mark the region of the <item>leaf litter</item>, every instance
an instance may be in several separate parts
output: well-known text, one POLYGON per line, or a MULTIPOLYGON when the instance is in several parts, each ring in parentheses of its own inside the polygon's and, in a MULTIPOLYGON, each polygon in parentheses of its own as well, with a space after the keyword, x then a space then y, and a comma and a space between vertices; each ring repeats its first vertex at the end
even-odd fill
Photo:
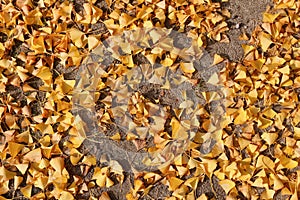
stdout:
MULTIPOLYGON (((0 92, 1 135, 0 156, 0 191, 1 199, 25 198, 40 199, 73 199, 97 186, 106 188, 124 182, 124 173, 121 165, 113 161, 108 166, 105 158, 100 159, 99 167, 95 157, 79 150, 86 137, 75 125, 78 121, 72 113, 72 98, 75 80, 66 79, 64 71, 72 67, 79 67, 88 54, 110 36, 138 28, 172 28, 180 32, 186 32, 191 38, 195 38, 199 47, 206 48, 209 39, 221 42, 228 42, 226 19, 230 18, 230 13, 217 2, 208 0, 176 1, 129 1, 123 0, 107 1, 101 6, 94 0, 84 2, 79 10, 73 1, 55 1, 49 0, 29 1, 14 1, 2 0, 1 4, 0 19, 1 34, 0 53, 0 92), (76 175, 67 170, 66 161, 69 157, 74 168, 78 167, 80 175, 76 175), (96 34, 90 26, 101 22, 106 28, 96 34), (93 168, 93 175, 88 181, 83 178, 93 168), (39 113, 32 105, 37 99, 40 109, 39 113), (56 70, 58 65, 63 66, 63 71, 56 70)), ((217 177, 228 198, 234 199, 243 197, 249 199, 273 199, 276 193, 280 193, 291 199, 298 199, 299 175, 299 126, 300 118, 298 113, 299 83, 298 73, 300 65, 299 56, 299 2, 292 0, 274 0, 274 8, 269 8, 263 15, 263 24, 254 30, 248 44, 243 45, 245 55, 241 63, 227 62, 221 73, 220 78, 224 84, 226 113, 222 122, 223 129, 216 133, 217 142, 211 150, 204 155, 199 148, 205 139, 199 130, 188 146, 186 152, 177 155, 172 162, 162 166, 155 172, 135 172, 131 191, 126 195, 126 199, 139 199, 147 196, 153 187, 159 183, 167 186, 170 193, 169 199, 207 199, 206 193, 197 197, 197 186, 207 177, 217 177)), ((142 116, 150 112, 144 105, 155 105, 143 99, 143 95, 136 93, 128 105, 137 122, 147 125, 147 120, 142 116)), ((121 49, 130 56, 121 57, 122 64, 110 70, 111 81, 115 80, 127 70, 134 67, 134 59, 125 44, 121 49)), ((190 80, 195 70, 189 63, 181 63, 179 67, 190 80)), ((209 131, 209 114, 201 108, 203 122, 200 131, 209 131)), ((162 62, 162 66, 171 66, 177 61, 171 52, 162 62)), ((171 135, 166 134, 153 139, 162 143, 167 138, 177 137, 182 131, 178 131, 171 135)), ((98 196, 89 195, 90 199, 110 199, 110 193, 104 192, 98 196)), ((109 123, 109 113, 102 112, 100 119, 105 123, 109 123)), ((178 130, 178 120, 171 118, 172 130, 178 130)), ((218 55, 214 55, 214 65, 224 60, 218 55)), ((151 62, 155 62, 155 57, 150 55, 146 58, 151 62)), ((208 82, 216 84, 216 77, 211 77, 208 82)), ((87 104, 94 105, 93 99, 85 99, 87 104)), ((161 49, 157 48, 152 51, 161 56, 161 49)), ((112 140, 119 140, 122 135, 113 135, 112 140)), ((212 93, 203 95, 208 100, 212 98, 212 93)), ((99 84, 98 90, 105 89, 105 84, 99 84)), ((128 139, 134 140, 135 136, 128 133, 128 139)), ((176 46, 187 45, 178 40, 176 46)), ((143 144, 136 141, 136 146, 143 148, 143 144)), ((157 35, 152 34, 153 41, 157 40, 157 35)), ((109 99, 103 103, 109 104, 109 99)), ((243 35, 241 39, 248 39, 243 35)))

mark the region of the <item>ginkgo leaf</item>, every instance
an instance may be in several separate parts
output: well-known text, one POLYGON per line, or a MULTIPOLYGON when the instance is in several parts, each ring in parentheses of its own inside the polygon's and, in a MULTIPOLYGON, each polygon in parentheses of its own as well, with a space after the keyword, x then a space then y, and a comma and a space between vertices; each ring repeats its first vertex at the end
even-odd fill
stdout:
POLYGON ((42 66, 42 67, 38 69, 37 73, 35 75, 43 80, 51 80, 52 78, 52 74, 49 68, 45 66, 42 66))
POLYGON ((266 141, 268 145, 270 145, 274 144, 274 143, 278 137, 279 136, 275 133, 266 133, 268 132, 262 134, 262 139, 266 141))
POLYGON ((220 55, 216 54, 214 56, 214 60, 212 65, 216 65, 222 62, 223 60, 224 62, 224 57, 223 59, 220 55))
POLYGON ((107 192, 103 192, 99 198, 99 200, 110 200, 110 198, 107 192))
POLYGON ((19 144, 14 142, 8 142, 8 147, 12 157, 13 157, 13 158, 17 156, 18 153, 22 150, 24 146, 23 144, 19 144))
POLYGON ((180 67, 183 72, 186 73, 192 73, 196 70, 195 69, 193 65, 193 63, 180 63, 180 67))
POLYGON ((32 186, 33 185, 25 185, 27 186, 23 187, 20 189, 23 195, 28 198, 31 198, 32 186))
POLYGON ((280 13, 274 14, 268 13, 264 13, 263 16, 263 22, 269 23, 273 23, 276 18, 280 15, 280 13))
POLYGON ((60 196, 59 199, 60 200, 73 200, 74 199, 73 195, 69 192, 65 191, 63 191, 60 196))
POLYGON ((285 168, 289 169, 292 169, 298 166, 298 162, 291 159, 283 155, 283 156, 280 157, 279 160, 280 158, 280 162, 285 168))
POLYGON ((27 153, 23 158, 26 160, 33 162, 37 162, 41 161, 42 157, 41 149, 40 148, 36 148, 38 149, 35 149, 27 153))
POLYGON ((16 166, 19 171, 24 175, 26 171, 27 170, 29 165, 27 164, 17 164, 16 166))
POLYGON ((184 181, 181 180, 175 177, 171 177, 169 181, 170 187, 172 191, 176 190, 184 181))
POLYGON ((50 164, 56 171, 61 172, 62 172, 62 171, 64 167, 64 159, 60 157, 55 157, 57 158, 53 158, 50 160, 50 164))
POLYGON ((271 39, 271 36, 263 32, 262 32, 259 37, 261 46, 263 51, 266 52, 270 45, 273 43, 271 39))
POLYGON ((219 184, 225 191, 227 195, 230 191, 231 190, 235 187, 235 183, 233 181, 229 180, 221 180, 223 181, 219 181, 219 184))
POLYGON ((239 113, 237 117, 234 119, 234 123, 237 124, 241 124, 245 123, 248 119, 246 118, 248 118, 247 113, 245 110, 241 109, 240 109, 238 113, 239 113))

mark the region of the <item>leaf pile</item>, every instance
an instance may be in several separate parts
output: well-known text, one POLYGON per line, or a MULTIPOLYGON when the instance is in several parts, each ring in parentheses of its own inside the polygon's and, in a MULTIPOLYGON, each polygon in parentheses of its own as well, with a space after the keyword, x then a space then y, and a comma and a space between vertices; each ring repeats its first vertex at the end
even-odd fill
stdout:
POLYGON ((21 196, 39 199, 47 198, 64 199, 74 199, 79 195, 85 193, 96 184, 109 186, 113 184, 108 177, 110 173, 110 169, 100 169, 101 176, 97 176, 96 160, 78 149, 84 140, 74 127, 74 118, 71 112, 72 102, 72 92, 75 82, 75 75, 78 67, 85 56, 103 40, 110 35, 139 26, 173 27, 182 30, 188 28, 200 36, 198 42, 200 46, 205 45, 206 36, 218 40, 225 39, 223 32, 227 30, 224 19, 229 16, 228 11, 221 11, 219 3, 213 3, 209 1, 194 1, 188 4, 184 1, 172 2, 163 1, 159 2, 155 1, 86 1, 80 2, 44 0, 34 1, 28 0, 24 1, 20 0, 15 1, 1 0, 0 23, 1 30, 0 57, 1 82, 0 80, 1 102, 0 112, 1 116, 1 174, 1 188, 0 193, 3 198, 16 198, 21 196), (84 179, 86 175, 94 172, 94 178, 84 179), (103 175, 108 178, 102 180, 103 175), (71 169, 76 168, 76 173, 71 169), (70 168, 70 164, 75 166, 70 168))
POLYGON ((299 199, 299 144, 299 75, 300 60, 299 53, 299 11, 300 4, 296 1, 275 1, 274 8, 266 11, 263 15, 263 24, 254 30, 249 44, 243 46, 244 52, 244 58, 242 63, 228 63, 222 75, 228 92, 226 116, 229 123, 224 130, 223 137, 226 154, 221 155, 223 161, 218 164, 220 168, 213 173, 220 179, 220 183, 228 195, 234 198, 240 193, 248 199, 272 199, 279 194, 283 195, 291 199, 299 199))
MULTIPOLYGON (((109 167, 99 164, 95 158, 82 150, 83 137, 75 127, 74 117, 71 112, 73 91, 77 69, 86 55, 108 37, 131 29, 159 27, 170 28, 196 36, 199 47, 206 47, 208 40, 228 42, 225 32, 229 29, 225 21, 231 16, 228 10, 221 8, 221 4, 211 0, 169 1, 144 0, 84 1, 25 0, 2 0, 0 6, 0 114, 1 118, 0 135, 0 199, 24 198, 41 199, 80 199, 82 195, 89 194, 82 199, 111 199, 106 191, 98 195, 89 192, 98 188, 110 187, 124 181, 124 173, 118 163, 114 163, 109 167)), ((279 193, 287 196, 294 200, 298 199, 298 189, 300 181, 299 160, 300 119, 298 102, 300 82, 298 75, 300 66, 299 27, 299 14, 300 2, 293 0, 274 0, 274 8, 264 13, 263 24, 254 31, 249 44, 244 46, 245 56, 242 63, 227 63, 220 76, 225 86, 226 98, 226 113, 222 131, 218 135, 217 144, 212 151, 204 156, 201 152, 200 145, 203 141, 202 134, 196 134, 185 153, 176 157, 172 164, 162 167, 156 172, 135 173, 131 192, 126 195, 127 200, 147 197, 151 188, 160 183, 167 185, 172 195, 167 199, 198 199, 196 190, 206 176, 210 178, 217 177, 228 198, 272 199, 279 193)), ((188 66, 181 66, 188 73, 194 73, 188 66)), ((215 56, 215 65, 223 60, 219 56, 215 56)), ((132 108, 135 115, 139 112, 138 108, 132 108)), ((204 193, 199 199, 208 199, 204 193)), ((178 43, 185 43, 179 39, 178 43)))
MULTIPOLYGON (((182 153, 188 146, 188 141, 196 136, 205 141, 221 135, 219 127, 224 109, 214 109, 212 113, 207 113, 213 109, 207 108, 211 102, 217 107, 219 100, 223 98, 218 84, 219 80, 216 72, 209 75, 206 86, 215 87, 208 91, 201 91, 202 99, 198 97, 193 87, 197 86, 193 73, 203 73, 207 69, 200 70, 198 65, 194 63, 203 57, 203 52, 199 47, 197 40, 192 41, 182 46, 176 47, 177 38, 188 39, 185 35, 168 29, 156 28, 147 29, 143 28, 125 32, 120 36, 113 36, 104 41, 107 47, 99 46, 85 60, 83 66, 80 70, 73 96, 74 114, 78 131, 88 140, 99 143, 98 154, 122 162, 126 156, 132 165, 138 165, 142 162, 151 166, 166 165, 177 155, 182 153), (112 140, 125 140, 134 142, 139 151, 152 139, 152 144, 147 150, 150 155, 139 153, 132 155, 125 151, 120 149, 104 137, 103 133, 107 135, 108 131, 112 140), (149 98, 141 93, 142 87, 146 88, 150 85, 160 92, 153 95, 149 98), (149 62, 136 64, 132 61, 136 55, 149 62), (102 105, 96 110, 94 101, 102 105), (98 116, 100 128, 94 122, 98 116), (198 132, 199 126, 203 126, 203 132, 198 132), (110 130, 112 126, 116 127, 116 131, 110 130), (131 52, 138 51, 137 55, 131 52), (198 116, 202 117, 201 123, 198 116)), ((218 62, 219 58, 217 56, 214 63, 218 62)), ((207 61, 213 62, 213 58, 207 61)), ((211 147, 207 146, 206 151, 211 147)))

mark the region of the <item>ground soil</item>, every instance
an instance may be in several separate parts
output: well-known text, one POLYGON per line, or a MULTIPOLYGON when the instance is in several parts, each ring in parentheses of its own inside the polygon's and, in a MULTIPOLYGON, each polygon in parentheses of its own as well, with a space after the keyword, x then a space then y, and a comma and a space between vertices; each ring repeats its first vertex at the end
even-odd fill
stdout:
POLYGON ((228 20, 230 30, 226 33, 229 37, 230 41, 229 43, 219 43, 215 42, 211 43, 208 47, 209 52, 213 53, 217 53, 227 58, 232 61, 240 61, 243 57, 243 53, 242 44, 248 43, 245 41, 239 40, 239 36, 243 33, 245 33, 250 36, 255 27, 261 23, 262 19, 262 13, 266 10, 267 6, 272 6, 272 0, 230 0, 222 5, 229 10, 231 14, 231 19, 228 20))

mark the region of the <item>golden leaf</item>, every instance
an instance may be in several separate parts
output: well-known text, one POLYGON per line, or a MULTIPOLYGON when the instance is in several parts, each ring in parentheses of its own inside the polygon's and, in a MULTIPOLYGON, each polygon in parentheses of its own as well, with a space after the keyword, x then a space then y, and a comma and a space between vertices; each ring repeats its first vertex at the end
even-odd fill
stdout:
POLYGON ((86 40, 86 38, 84 33, 77 29, 72 28, 72 29, 69 30, 70 37, 75 46, 81 48, 86 44, 85 38, 86 40))
POLYGON ((273 121, 269 119, 263 117, 259 117, 258 123, 259 127, 259 128, 264 129, 272 125, 273 123, 273 121))
POLYGON ((32 162, 37 162, 41 161, 42 157, 41 149, 40 148, 36 148, 38 149, 35 149, 29 152, 23 157, 24 159, 29 161, 32 162))
POLYGON ((226 179, 225 180, 219 181, 219 185, 224 189, 226 194, 228 194, 230 191, 231 190, 235 187, 235 183, 233 181, 226 179))
POLYGON ((260 43, 263 51, 266 52, 271 44, 273 43, 271 39, 271 36, 270 35, 263 32, 261 32, 259 36, 260 43))
MULTIPOLYGON (((8 186, 9 182, 10 181, 4 181, 6 182, 1 182, 0 185, 0 195, 7 193, 10 189, 9 188, 9 184, 8 186)), ((4 199, 2 200, 7 200, 7 199, 1 196, 0 197, 1 200, 4 199)))
POLYGON ((169 180, 170 188, 173 192, 174 191, 185 181, 182 181, 182 180, 175 177, 171 177, 169 180))
POLYGON ((261 137, 262 137, 262 139, 266 141, 268 145, 270 145, 274 144, 274 143, 278 137, 279 136, 275 133, 270 133, 264 132, 266 133, 263 133, 261 137))
POLYGON ((16 177, 16 172, 13 172, 8 170, 3 166, 1 166, 0 169, 0 175, 1 179, 0 180, 2 181, 6 181, 14 178, 15 175, 16 177))
POLYGON ((103 192, 99 198, 99 200, 110 200, 110 198, 107 192, 103 192))
POLYGON ((27 164, 17 164, 16 166, 17 168, 21 173, 22 174, 24 175, 26 171, 27 170, 29 165, 27 164))
POLYGON ((14 179, 14 190, 17 190, 19 186, 22 182, 23 181, 23 177, 19 176, 15 176, 14 179))
POLYGON ((194 69, 193 63, 182 63, 181 61, 180 66, 181 70, 185 73, 191 73, 195 72, 195 67, 194 69))
POLYGON ((69 192, 65 191, 62 191, 60 196, 59 199, 60 200, 74 200, 74 199, 73 195, 69 192))
POLYGON ((298 166, 298 162, 291 159, 283 155, 279 158, 281 164, 285 167, 285 168, 292 169, 298 166))
POLYGON ((90 51, 95 48, 99 45, 99 40, 95 37, 91 35, 92 36, 88 36, 88 45, 89 51, 90 51))
POLYGON ((274 14, 268 13, 264 13, 263 16, 263 22, 268 23, 273 23, 275 20, 280 14, 281 13, 274 14))
POLYGON ((25 185, 27 186, 23 187, 20 189, 23 195, 28 198, 31 198, 32 186, 33 185, 25 185))
POLYGON ((60 157, 55 157, 57 158, 52 158, 50 161, 50 165, 58 172, 62 173, 62 171, 64 167, 64 158, 60 157))
POLYGON ((224 57, 223 59, 220 55, 216 54, 214 56, 214 60, 212 65, 216 65, 222 62, 223 60, 224 62, 224 57))
POLYGON ((197 186, 198 186, 199 178, 197 177, 194 177, 190 178, 184 182, 184 185, 186 185, 190 187, 194 190, 196 190, 197 186))
POLYGON ((234 123, 237 124, 241 124, 245 123, 248 119, 247 113, 243 108, 239 109, 238 114, 238 116, 234 119, 234 123))
POLYGON ((43 66, 38 69, 36 74, 32 73, 43 80, 46 80, 47 81, 52 79, 52 74, 49 68, 45 66, 43 66))
POLYGON ((10 153, 13 158, 22 150, 24 146, 23 144, 19 144, 14 142, 8 142, 8 146, 9 150, 10 153))

